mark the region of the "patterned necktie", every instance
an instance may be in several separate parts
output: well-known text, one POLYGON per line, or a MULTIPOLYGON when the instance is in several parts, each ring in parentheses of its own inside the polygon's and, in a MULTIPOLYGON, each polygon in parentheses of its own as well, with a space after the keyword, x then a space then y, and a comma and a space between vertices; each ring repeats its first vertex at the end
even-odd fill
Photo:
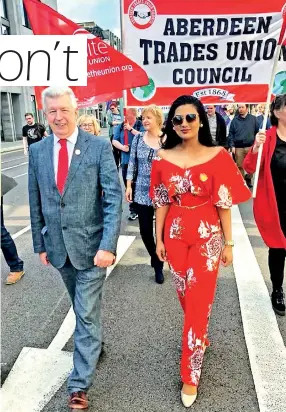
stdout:
POLYGON ((57 186, 60 193, 64 192, 63 191, 66 180, 68 174, 69 164, 68 159, 67 140, 65 139, 60 139, 59 142, 61 146, 61 148, 59 152, 58 162, 57 181, 57 186))

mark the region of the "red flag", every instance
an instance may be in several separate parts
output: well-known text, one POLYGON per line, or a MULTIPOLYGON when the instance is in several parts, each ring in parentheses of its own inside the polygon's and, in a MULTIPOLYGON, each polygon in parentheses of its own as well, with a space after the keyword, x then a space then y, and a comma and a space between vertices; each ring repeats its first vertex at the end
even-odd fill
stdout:
MULTIPOLYGON (((96 96, 92 96, 89 100, 89 98, 85 98, 84 100, 78 100, 78 107, 79 109, 87 107, 91 107, 97 104, 106 102, 112 100, 117 100, 121 98, 122 98, 122 92, 116 92, 114 93, 109 93, 101 95, 96 96)), ((42 91, 46 88, 43 87, 34 87, 35 91, 35 95, 39 109, 42 109, 41 96, 42 91)), ((77 91, 80 87, 71 87, 76 95, 78 98, 77 91)))
MULTIPOLYGON (((87 63, 88 73, 87 86, 77 86, 71 87, 76 95, 80 107, 91 106, 100 102, 116 98, 122 95, 122 91, 128 89, 149 84, 148 76, 142 68, 124 55, 116 50, 101 39, 96 37, 75 23, 60 14, 53 9, 37 0, 23 0, 34 35, 71 35, 88 34, 87 63)), ((36 87, 36 95, 38 98, 44 87, 36 87)), ((39 107, 41 109, 41 100, 37 99, 39 107)))
POLYGON ((280 36, 278 42, 279 45, 286 45, 286 6, 285 4, 283 11, 283 21, 281 29, 280 36))

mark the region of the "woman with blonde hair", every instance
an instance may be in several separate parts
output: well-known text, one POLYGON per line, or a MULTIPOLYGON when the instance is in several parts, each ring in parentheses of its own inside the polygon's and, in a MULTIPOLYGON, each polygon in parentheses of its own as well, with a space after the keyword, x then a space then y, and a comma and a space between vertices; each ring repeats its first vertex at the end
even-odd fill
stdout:
POLYGON ((100 133, 100 127, 97 120, 96 119, 93 115, 86 115, 86 114, 79 117, 77 123, 80 128, 89 133, 98 136, 100 133))
POLYGON ((127 173, 127 178, 126 201, 133 202, 139 219, 140 233, 144 244, 151 258, 151 265, 154 269, 156 282, 160 284, 164 283, 163 266, 164 263, 160 261, 156 253, 156 248, 153 230, 153 225, 154 209, 149 195, 150 183, 150 177, 152 162, 158 151, 161 147, 164 140, 162 130, 164 119, 163 111, 158 107, 154 105, 150 105, 142 110, 142 122, 145 132, 142 132, 135 136, 132 143, 130 156, 127 173))

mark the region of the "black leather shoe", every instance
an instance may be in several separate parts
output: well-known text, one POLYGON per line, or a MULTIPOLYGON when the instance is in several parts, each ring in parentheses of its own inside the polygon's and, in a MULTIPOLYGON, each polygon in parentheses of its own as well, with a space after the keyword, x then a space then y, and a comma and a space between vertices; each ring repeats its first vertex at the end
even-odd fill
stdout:
POLYGON ((285 316, 285 305, 284 298, 285 296, 281 287, 279 290, 274 290, 271 297, 273 309, 275 312, 276 313, 281 316, 285 316))

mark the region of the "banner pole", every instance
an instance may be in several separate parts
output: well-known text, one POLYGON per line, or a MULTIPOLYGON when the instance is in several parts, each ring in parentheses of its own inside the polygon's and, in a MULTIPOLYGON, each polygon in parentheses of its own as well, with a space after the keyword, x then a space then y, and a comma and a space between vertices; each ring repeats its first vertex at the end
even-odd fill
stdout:
MULTIPOLYGON (((121 37, 122 53, 125 54, 125 44, 124 25, 124 0, 120 0, 120 13, 121 33, 121 37)), ((126 117, 127 101, 127 89, 123 90, 123 117, 124 117, 123 121, 125 121, 126 117)), ((124 139, 126 145, 126 142, 128 146, 128 134, 126 130, 125 129, 125 134, 124 139)))
MULTIPOLYGON (((266 131, 267 119, 269 114, 270 108, 271 99, 273 88, 276 72, 277 67, 279 60, 281 52, 286 29, 286 2, 282 10, 282 25, 275 56, 273 66, 270 83, 269 84, 265 115, 264 116, 262 127, 262 131, 266 131)), ((253 192, 253 198, 256 198, 258 181, 261 163, 263 148, 263 144, 259 148, 257 161, 254 181, 253 192)))
MULTIPOLYGON (((276 49, 274 62, 271 77, 270 83, 269 83, 267 99, 266 104, 266 108, 265 112, 261 131, 265 131, 266 130, 267 120, 269 115, 271 99, 273 88, 276 72, 277 67, 282 47, 283 46, 279 43, 276 49)), ((255 174, 253 188, 253 192, 252 197, 254 198, 256 197, 257 189, 259 174, 261 163, 263 148, 263 143, 259 148, 257 161, 255 174)))

